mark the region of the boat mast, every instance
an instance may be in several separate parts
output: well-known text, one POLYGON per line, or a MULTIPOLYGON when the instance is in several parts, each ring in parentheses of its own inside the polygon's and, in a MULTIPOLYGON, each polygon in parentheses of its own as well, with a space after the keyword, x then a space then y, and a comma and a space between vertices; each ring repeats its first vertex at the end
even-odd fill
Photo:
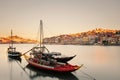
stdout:
POLYGON ((44 38, 43 31, 43 23, 41 19, 40 21, 40 46, 41 48, 43 44, 44 47, 43 38, 44 38))
POLYGON ((12 39, 13 35, 12 30, 11 28, 11 46, 13 49, 13 43, 12 39))

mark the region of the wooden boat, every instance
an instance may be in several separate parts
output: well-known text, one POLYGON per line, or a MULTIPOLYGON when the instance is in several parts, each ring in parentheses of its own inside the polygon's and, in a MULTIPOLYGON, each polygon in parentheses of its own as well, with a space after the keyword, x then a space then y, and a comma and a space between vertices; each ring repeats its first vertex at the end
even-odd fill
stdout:
POLYGON ((7 51, 8 53, 8 57, 15 58, 22 56, 21 55, 21 53, 17 51, 16 52, 16 47, 13 46, 12 33, 12 29, 11 32, 11 41, 9 45, 9 47, 7 51))
MULTIPOLYGON (((43 55, 42 59, 50 58, 53 59, 57 60, 58 62, 62 62, 66 63, 75 57, 77 55, 71 56, 64 56, 60 54, 62 53, 54 52, 49 52, 47 48, 45 46, 43 47, 41 47, 42 48, 44 49, 44 51, 46 50, 46 52, 43 52, 42 53, 42 57, 43 55)), ((32 49, 30 54, 36 54, 40 52, 36 52, 39 50, 37 50, 39 47, 35 47, 32 49)))
POLYGON ((16 58, 21 56, 21 53, 17 51, 16 52, 16 48, 10 47, 8 49, 8 56, 12 58, 16 58))
POLYGON ((50 57, 52 56, 46 55, 48 56, 44 55, 46 52, 47 50, 47 54, 50 53, 48 49, 43 45, 45 44, 42 44, 43 42, 42 43, 43 39, 43 27, 42 20, 40 20, 40 42, 39 47, 33 47, 32 49, 23 54, 28 63, 32 66, 38 68, 36 69, 41 69, 49 71, 60 72, 64 73, 68 72, 72 72, 77 70, 83 66, 81 65, 82 66, 72 65, 68 63, 58 62, 56 59, 52 58, 50 57), (28 52, 31 51, 30 54, 30 56, 26 55, 27 52, 28 52))
POLYGON ((79 66, 75 65, 70 65, 72 64, 58 62, 56 60, 50 59, 52 60, 47 60, 35 58, 31 58, 25 55, 24 56, 25 58, 30 65, 39 69, 52 71, 57 72, 65 73, 70 72, 76 71, 77 70, 83 66, 84 65, 79 66))

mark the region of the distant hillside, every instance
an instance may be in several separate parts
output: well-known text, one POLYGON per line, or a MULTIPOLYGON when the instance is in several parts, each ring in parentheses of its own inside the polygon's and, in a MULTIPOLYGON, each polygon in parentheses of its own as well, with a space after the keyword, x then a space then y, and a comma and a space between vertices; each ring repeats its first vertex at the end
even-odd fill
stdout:
MULTIPOLYGON (((12 41, 15 43, 37 43, 38 41, 37 40, 27 39, 20 37, 16 35, 17 36, 12 36, 13 41, 12 39, 12 41)), ((0 37, 0 43, 2 44, 3 43, 4 44, 12 42, 11 41, 11 37, 9 36, 7 37, 0 37)))
POLYGON ((120 30, 114 30, 106 29, 99 28, 85 32, 78 33, 72 34, 67 34, 56 36, 51 37, 43 39, 45 40, 43 41, 47 44, 75 44, 86 45, 90 45, 99 44, 103 45, 104 43, 110 45, 117 45, 119 44, 120 46, 120 30))
MULTIPOLYGON (((65 34, 57 36, 50 37, 46 38, 44 38, 44 43, 47 44, 73 44, 77 45, 75 44, 79 45, 77 44, 82 45, 99 45, 97 44, 102 45, 120 45, 120 30, 114 30, 106 29, 98 28, 96 29, 87 31, 87 32, 76 33, 74 34, 65 34)), ((38 43, 38 41, 36 40, 28 39, 17 36, 12 36, 14 44, 15 43, 38 43)), ((11 39, 9 35, 8 37, 0 37, 0 42, 1 44, 10 43, 11 39)))

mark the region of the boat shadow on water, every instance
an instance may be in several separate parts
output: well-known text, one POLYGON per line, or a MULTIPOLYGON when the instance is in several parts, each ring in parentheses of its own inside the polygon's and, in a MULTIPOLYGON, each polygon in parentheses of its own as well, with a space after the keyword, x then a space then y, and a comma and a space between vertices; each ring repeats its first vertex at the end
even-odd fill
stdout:
POLYGON ((8 57, 8 61, 10 62, 17 61, 21 63, 22 61, 21 57, 8 57))
POLYGON ((39 70, 32 66, 28 64, 24 69, 24 70, 26 73, 30 78, 30 79, 34 80, 36 78, 40 78, 41 77, 46 78, 44 77, 54 78, 58 78, 58 80, 79 80, 76 76, 71 73, 63 73, 53 72, 45 70, 39 69, 39 70))

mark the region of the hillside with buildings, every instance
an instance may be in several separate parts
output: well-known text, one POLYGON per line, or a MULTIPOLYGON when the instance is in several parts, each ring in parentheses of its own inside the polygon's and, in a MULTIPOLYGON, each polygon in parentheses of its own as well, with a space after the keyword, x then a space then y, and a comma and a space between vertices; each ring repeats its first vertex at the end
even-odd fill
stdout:
MULTIPOLYGON (((37 40, 27 39, 17 36, 12 36, 12 39, 13 43, 37 43, 38 41, 37 40)), ((2 44, 6 44, 11 42, 11 37, 9 36, 7 37, 0 37, 0 43, 2 44)))
MULTIPOLYGON (((74 34, 67 34, 56 36, 51 37, 47 38, 44 38, 44 43, 47 44, 54 44, 69 45, 69 44, 76 45, 120 45, 120 30, 114 30, 106 29, 99 28, 85 32, 78 33, 74 34)), ((31 43, 29 44, 34 43, 38 43, 38 41, 36 40, 28 39, 20 37, 16 35, 17 36, 12 36, 13 42, 16 43, 29 43, 27 44, 31 43)), ((2 44, 6 44, 11 42, 11 37, 9 36, 7 37, 0 37, 0 43, 2 44)))
POLYGON ((78 33, 74 34, 68 34, 56 36, 47 38, 44 39, 44 43, 49 44, 64 44, 68 45, 66 44, 81 45, 120 45, 120 30, 114 30, 106 29, 99 28, 85 32, 78 33))

